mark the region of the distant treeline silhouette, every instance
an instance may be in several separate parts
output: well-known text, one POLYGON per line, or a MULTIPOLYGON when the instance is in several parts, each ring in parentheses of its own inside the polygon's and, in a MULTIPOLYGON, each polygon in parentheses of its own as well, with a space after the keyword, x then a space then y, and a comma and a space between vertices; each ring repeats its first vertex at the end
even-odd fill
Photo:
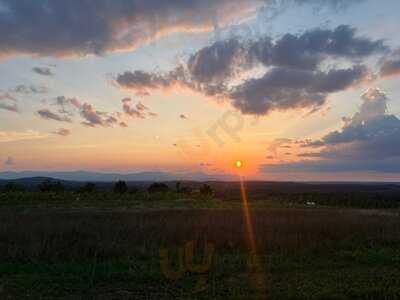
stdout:
MULTIPOLYGON (((208 184, 204 184, 197 190, 187 186, 182 186, 180 182, 176 182, 176 190, 171 189, 166 183, 154 182, 147 187, 147 189, 141 191, 151 194, 175 192, 176 193, 189 195, 194 193, 198 193, 204 195, 213 195, 213 190, 208 184)), ((37 185, 36 190, 43 193, 65 193, 67 190, 61 181, 47 179, 37 185)), ((129 187, 125 181, 117 181, 112 188, 112 192, 116 194, 134 194, 140 192, 139 188, 135 187, 129 187)), ((86 182, 74 192, 81 194, 91 194, 99 192, 99 190, 96 184, 91 182, 86 182)), ((20 192, 27 192, 24 186, 13 182, 9 182, 0 190, 5 193, 20 192)))
MULTIPOLYGON (((30 195, 36 199, 46 199, 47 194, 57 195, 61 198, 70 199, 69 195, 80 195, 78 199, 91 199, 95 202, 99 199, 111 201, 116 198, 129 200, 130 199, 178 199, 184 197, 192 198, 197 196, 226 201, 241 201, 241 195, 238 183, 213 183, 209 184, 193 183, 163 183, 159 182, 149 183, 128 183, 124 181, 120 181, 113 183, 93 183, 89 182, 74 186, 66 185, 61 181, 48 179, 37 184, 35 188, 29 187, 13 182, 9 182, 2 186, 0 190, 3 194, 2 199, 7 199, 7 193, 11 199, 11 194, 26 194, 23 199, 29 199, 30 195)), ((400 208, 400 188, 396 185, 342 185, 315 185, 256 183, 245 183, 250 203, 263 203, 274 206, 314 206, 368 208, 400 208)))

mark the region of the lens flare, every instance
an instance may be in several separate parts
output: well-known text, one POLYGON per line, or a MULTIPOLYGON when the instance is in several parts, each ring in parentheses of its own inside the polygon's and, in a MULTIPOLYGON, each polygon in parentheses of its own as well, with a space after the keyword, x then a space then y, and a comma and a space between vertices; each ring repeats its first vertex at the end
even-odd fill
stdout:
POLYGON ((252 278, 253 278, 255 286, 259 293, 259 299, 267 299, 267 291, 265 282, 266 278, 263 269, 261 260, 259 255, 257 251, 257 247, 255 235, 253 227, 253 221, 250 208, 246 190, 244 178, 240 175, 240 187, 243 205, 243 211, 246 229, 246 235, 249 248, 249 261, 251 265, 253 274, 252 278))

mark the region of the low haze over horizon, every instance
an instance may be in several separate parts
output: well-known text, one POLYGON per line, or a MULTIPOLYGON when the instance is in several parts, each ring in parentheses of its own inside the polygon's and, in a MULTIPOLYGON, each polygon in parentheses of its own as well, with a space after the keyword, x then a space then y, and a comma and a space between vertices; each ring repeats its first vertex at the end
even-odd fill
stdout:
POLYGON ((80 170, 107 173, 165 172, 171 174, 195 174, 226 177, 239 173, 249 180, 284 181, 400 181, 400 84, 400 38, 398 34, 400 2, 396 0, 174 0, 126 0, 58 1, 44 0, 28 1, 0 0, 0 173, 27 171, 64 172, 80 170))

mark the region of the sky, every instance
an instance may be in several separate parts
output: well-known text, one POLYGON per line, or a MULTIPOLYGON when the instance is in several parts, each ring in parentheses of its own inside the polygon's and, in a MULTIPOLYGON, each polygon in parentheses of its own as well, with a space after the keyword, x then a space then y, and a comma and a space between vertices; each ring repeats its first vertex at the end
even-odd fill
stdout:
POLYGON ((84 170, 102 172, 121 172, 162 171, 182 174, 197 172, 212 174, 231 174, 236 172, 236 160, 243 161, 240 173, 248 179, 314 181, 400 181, 400 161, 400 38, 398 31, 400 21, 400 2, 396 0, 138 0, 19 0, 0 0, 0 148, 0 171, 63 171, 84 170))

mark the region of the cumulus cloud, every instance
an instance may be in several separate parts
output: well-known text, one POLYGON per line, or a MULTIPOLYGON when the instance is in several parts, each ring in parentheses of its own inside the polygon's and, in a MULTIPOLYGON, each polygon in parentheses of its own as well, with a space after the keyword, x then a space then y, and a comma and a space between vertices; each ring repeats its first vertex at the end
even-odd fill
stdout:
POLYGON ((96 110, 91 104, 85 103, 80 107, 80 114, 84 120, 82 124, 89 127, 109 127, 118 124, 118 119, 115 117, 105 112, 101 112, 96 110))
POLYGON ((51 111, 48 109, 42 109, 37 111, 38 115, 42 118, 46 120, 52 120, 62 122, 72 122, 72 121, 69 117, 60 115, 51 111))
MULTIPOLYGON (((271 15, 277 15, 289 7, 296 5, 310 4, 316 7, 331 7, 338 9, 363 0, 189 0, 185 1, 179 0, 113 0, 91 0, 87 1, 75 0, 60 0, 56 1, 42 0, 28 1, 0 0, 0 34, 2 38, 0 45, 0 56, 6 57, 16 55, 77 56, 129 50, 176 32, 185 32, 208 31, 242 21, 253 15, 263 7, 263 12, 267 12, 271 15)), ((42 68, 36 73, 46 76, 51 76, 51 71, 42 68)))
MULTIPOLYGON (((80 100, 74 97, 58 96, 50 101, 48 105, 57 107, 57 111, 53 111, 47 108, 39 110, 37 113, 42 119, 53 120, 63 122, 71 122, 78 117, 82 118, 81 124, 85 126, 94 128, 97 127, 108 127, 119 126, 124 128, 128 126, 125 120, 124 116, 143 118, 156 116, 157 114, 151 112, 149 108, 140 102, 131 105, 131 98, 126 98, 122 99, 123 110, 121 111, 110 112, 100 111, 91 104, 80 100)), ((64 136, 69 135, 69 130, 61 129, 52 133, 64 136)))
POLYGON ((184 82, 184 77, 178 79, 174 76, 175 72, 166 74, 155 74, 147 72, 142 71, 138 71, 130 72, 128 71, 124 73, 117 76, 116 81, 119 86, 126 89, 133 91, 138 95, 150 95, 152 90, 161 89, 165 89, 170 87, 179 82, 184 82))
POLYGON ((345 124, 341 130, 329 133, 319 140, 313 141, 306 141, 302 146, 309 149, 318 148, 318 151, 303 153, 299 156, 308 160, 293 163, 282 164, 276 165, 265 165, 260 168, 264 171, 286 171, 290 169, 300 171, 365 171, 388 172, 400 172, 400 120, 397 116, 387 113, 387 106, 388 96, 382 91, 376 88, 367 90, 361 97, 363 101, 358 112, 351 118, 347 118, 345 124))
POLYGON ((234 89, 230 94, 233 106, 240 110, 243 113, 248 114, 261 115, 266 114, 272 111, 293 109, 298 108, 314 108, 319 107, 324 104, 328 95, 332 93, 344 90, 356 84, 365 79, 368 74, 367 69, 363 66, 357 66, 349 69, 331 70, 327 73, 319 71, 315 72, 313 71, 283 68, 275 68, 265 74, 262 78, 249 80, 234 89))
POLYGON ((245 42, 234 39, 218 42, 202 49, 190 57, 186 63, 167 73, 153 73, 138 71, 122 73, 116 77, 116 83, 121 87, 142 95, 149 95, 154 90, 160 89, 164 90, 176 87, 182 87, 215 99, 228 100, 236 108, 244 114, 263 115, 276 110, 286 110, 300 108, 309 108, 316 110, 323 105, 330 94, 345 90, 371 78, 371 73, 365 66, 360 63, 363 59, 376 54, 383 54, 387 52, 387 48, 381 40, 374 40, 358 36, 355 29, 348 26, 343 25, 331 30, 323 30, 319 28, 297 35, 288 34, 275 41, 269 37, 265 37, 258 40, 245 42), (240 77, 241 73, 257 66, 265 67, 265 74, 256 78, 247 77, 239 83, 233 83, 233 79, 240 77), (347 62, 348 68, 339 68, 331 65, 337 59, 347 62), (329 67, 323 65, 328 59, 330 63, 329 67))
POLYGON ((0 110, 4 110, 14 112, 16 113, 20 111, 19 110, 17 104, 17 99, 8 93, 1 94, 0 92, 0 110))
POLYGON ((253 42, 250 49, 250 54, 252 59, 262 62, 266 66, 275 65, 273 66, 289 67, 314 70, 323 61, 329 57, 334 58, 345 58, 353 60, 357 60, 375 54, 379 54, 388 50, 384 45, 382 40, 374 41, 364 37, 357 37, 355 29, 346 25, 342 25, 333 30, 323 29, 319 28, 307 31, 300 35, 286 34, 281 38, 274 42, 268 37, 256 42, 253 42))
POLYGON ((0 109, 9 111, 17 113, 18 111, 19 113, 19 110, 16 104, 15 103, 13 104, 1 103, 0 101, 0 109))
POLYGON ((159 0, 140 0, 136 1, 128 0, 92 0, 88 1, 74 0, 49 1, 45 0, 25 1, 1 0, 2 9, 0 13, 0 32, 2 39, 0 46, 0 53, 4 55, 26 54, 62 56, 94 54, 131 49, 166 35, 176 32, 212 30, 216 25, 223 26, 253 14, 264 1, 258 0, 192 0, 188 1, 174 0, 167 1, 159 0))
POLYGON ((138 102, 136 105, 136 109, 139 111, 146 111, 150 109, 143 104, 144 103, 138 102))
POLYGON ((127 128, 129 126, 124 122, 123 121, 119 123, 119 126, 123 128, 127 128))
POLYGON ((19 94, 29 95, 34 94, 44 94, 48 93, 48 88, 44 86, 29 85, 25 85, 21 84, 22 85, 17 85, 15 88, 11 89, 11 92, 19 94))
POLYGON ((208 47, 202 49, 192 56, 190 58, 187 64, 188 69, 194 81, 201 82, 220 82, 235 75, 235 67, 242 63, 245 49, 237 39, 230 39, 225 41, 219 41, 208 47))
POLYGON ((154 117, 158 115, 152 112, 151 112, 149 108, 143 104, 144 103, 139 102, 135 105, 131 105, 132 99, 130 98, 125 98, 121 100, 122 104, 123 104, 122 109, 125 114, 130 117, 135 118, 145 119, 148 116, 154 117))
POLYGON ((320 140, 314 141, 310 141, 304 144, 305 147, 310 146, 319 147, 338 144, 347 143, 359 140, 367 140, 382 133, 384 128, 388 129, 394 125, 396 129, 396 117, 391 115, 386 115, 387 111, 387 105, 388 97, 384 92, 377 88, 368 89, 361 97, 363 101, 357 113, 351 118, 345 118, 345 124, 341 131, 334 131, 328 134, 320 140))
POLYGON ((381 69, 381 74, 384 78, 385 77, 400 75, 400 59, 396 60, 386 60, 381 69))
POLYGON ((31 70, 35 73, 39 75, 46 76, 52 76, 54 75, 51 69, 47 67, 35 67, 31 70))
POLYGON ((380 75, 383 77, 389 77, 396 76, 400 75, 400 49, 399 49, 384 59, 380 70, 380 75))
POLYGON ((52 132, 56 135, 62 136, 65 137, 70 135, 71 133, 71 131, 67 129, 63 128, 61 128, 59 129, 54 132, 52 132))
POLYGON ((81 108, 82 105, 80 101, 76 98, 67 97, 63 96, 57 96, 53 101, 53 105, 54 105, 58 107, 58 112, 62 114, 69 115, 73 115, 72 110, 81 108))
POLYGON ((141 110, 136 109, 130 106, 131 99, 130 98, 126 98, 122 100, 123 106, 123 112, 127 115, 131 117, 138 118, 145 118, 145 117, 141 110))

